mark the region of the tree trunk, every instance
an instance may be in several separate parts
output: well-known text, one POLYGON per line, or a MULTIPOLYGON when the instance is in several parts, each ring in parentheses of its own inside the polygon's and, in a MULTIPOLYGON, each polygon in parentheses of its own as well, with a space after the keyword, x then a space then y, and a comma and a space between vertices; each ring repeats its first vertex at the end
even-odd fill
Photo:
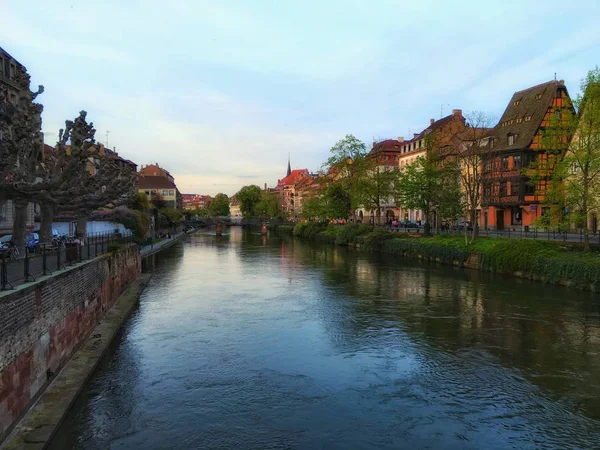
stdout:
POLYGON ((25 237, 27 221, 27 212, 29 201, 20 199, 16 199, 12 201, 14 206, 13 227, 12 238, 13 238, 15 245, 19 247, 19 250, 22 250, 25 245, 25 237))
POLYGON ((476 223, 477 214, 475 209, 470 210, 470 222, 473 229, 470 243, 474 242, 478 234, 478 223, 476 223))
POLYGON ((87 224, 88 220, 87 216, 78 216, 77 219, 77 234, 80 239, 85 239, 87 236, 87 224))
POLYGON ((425 219, 424 230, 424 236, 431 236, 431 231, 430 214, 428 213, 424 214, 425 219))
POLYGON ((52 230, 52 225, 54 214, 54 208, 52 204, 44 203, 40 205, 41 211, 40 236, 40 242, 46 244, 51 242, 53 237, 52 230))

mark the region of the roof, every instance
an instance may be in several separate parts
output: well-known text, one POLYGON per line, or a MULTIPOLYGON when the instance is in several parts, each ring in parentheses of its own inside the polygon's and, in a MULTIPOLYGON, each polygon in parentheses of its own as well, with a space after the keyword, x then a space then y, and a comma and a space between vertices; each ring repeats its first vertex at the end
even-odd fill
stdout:
POLYGON ((23 68, 25 67, 17 60, 5 50, 1 47, 0 48, 0 53, 2 53, 9 57, 12 60, 20 67, 23 68))
POLYGON ((138 189, 176 189, 176 185, 169 180, 169 179, 162 176, 145 176, 139 178, 138 189))
POLYGON ((156 163, 157 164, 151 164, 144 166, 143 165, 140 169, 140 174, 145 176, 144 172, 149 170, 152 169, 160 172, 160 171, 164 172, 167 176, 172 176, 169 171, 161 167, 156 163))
POLYGON ((499 122, 494 128, 492 135, 496 140, 493 151, 497 151, 528 148, 537 132, 548 110, 552 105, 557 89, 561 88, 566 89, 563 81, 552 80, 514 93, 507 106, 499 122), (517 135, 513 145, 508 145, 508 134, 517 135))
POLYGON ((303 175, 308 175, 309 171, 306 169, 296 169, 291 171, 291 174, 287 176, 279 181, 278 186, 292 185, 293 184, 303 175))

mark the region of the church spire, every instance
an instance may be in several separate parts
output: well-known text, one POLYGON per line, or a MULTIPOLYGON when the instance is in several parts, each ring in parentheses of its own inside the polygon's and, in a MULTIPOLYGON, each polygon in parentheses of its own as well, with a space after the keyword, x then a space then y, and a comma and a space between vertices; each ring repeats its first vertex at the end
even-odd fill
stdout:
POLYGON ((285 176, 290 176, 291 174, 291 169, 290 154, 288 154, 288 162, 287 175, 285 176))

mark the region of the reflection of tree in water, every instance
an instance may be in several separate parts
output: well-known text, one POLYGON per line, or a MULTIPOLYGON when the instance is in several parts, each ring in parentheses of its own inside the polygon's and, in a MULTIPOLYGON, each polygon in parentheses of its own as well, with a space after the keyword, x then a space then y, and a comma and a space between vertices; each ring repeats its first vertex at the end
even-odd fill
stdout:
POLYGON ((482 352, 495 356, 503 366, 518 369, 528 380, 545 389, 556 400, 571 402, 570 408, 584 411, 589 417, 600 418, 600 317, 600 302, 595 295, 507 277, 448 267, 441 267, 379 255, 369 255, 329 245, 314 245, 296 240, 286 244, 286 255, 307 269, 318 272, 327 295, 320 295, 320 304, 316 307, 336 346, 348 349, 368 337, 376 338, 391 327, 408 333, 411 343, 454 354, 466 352, 482 352))

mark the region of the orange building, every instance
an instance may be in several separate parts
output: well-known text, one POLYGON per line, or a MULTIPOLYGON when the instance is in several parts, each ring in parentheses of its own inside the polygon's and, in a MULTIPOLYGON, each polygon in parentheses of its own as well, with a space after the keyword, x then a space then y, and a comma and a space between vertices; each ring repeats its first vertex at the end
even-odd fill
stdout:
POLYGON ((549 212, 549 208, 541 206, 544 188, 544 180, 536 187, 532 186, 524 170, 539 157, 546 157, 541 151, 542 135, 552 114, 560 114, 560 109, 569 105, 569 96, 563 80, 554 80, 514 93, 498 124, 494 127, 487 147, 482 156, 483 167, 482 206, 483 213, 480 217, 480 227, 487 229, 518 229, 531 226, 537 218, 549 212))

